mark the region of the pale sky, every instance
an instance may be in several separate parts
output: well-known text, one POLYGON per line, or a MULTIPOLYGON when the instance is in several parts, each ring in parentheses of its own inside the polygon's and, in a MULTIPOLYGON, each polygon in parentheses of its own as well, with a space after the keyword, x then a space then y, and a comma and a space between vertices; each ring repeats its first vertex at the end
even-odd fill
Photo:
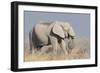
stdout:
POLYGON ((53 13, 49 12, 40 12, 28 11, 24 11, 24 35, 25 39, 27 39, 29 35, 28 35, 30 30, 31 30, 34 25, 36 25, 36 23, 38 23, 40 21, 62 21, 69 22, 75 31, 76 35, 76 36, 85 37, 90 37, 90 14, 84 14, 80 13, 82 14, 78 13, 63 13, 51 12, 53 13))

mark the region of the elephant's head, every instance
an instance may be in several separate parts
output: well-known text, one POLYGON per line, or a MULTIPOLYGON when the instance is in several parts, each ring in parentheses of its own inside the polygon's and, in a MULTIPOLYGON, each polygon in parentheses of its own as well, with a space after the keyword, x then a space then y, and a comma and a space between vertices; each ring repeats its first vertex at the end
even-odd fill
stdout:
POLYGON ((52 44, 54 49, 57 49, 58 45, 57 47, 58 43, 61 45, 63 46, 61 46, 64 50, 68 49, 72 49, 74 47, 73 44, 73 38, 75 37, 75 33, 73 29, 70 25, 69 23, 57 21, 52 23, 51 23, 47 31, 48 33, 48 35, 50 39, 51 44, 52 44), (68 41, 66 41, 67 38, 68 41))

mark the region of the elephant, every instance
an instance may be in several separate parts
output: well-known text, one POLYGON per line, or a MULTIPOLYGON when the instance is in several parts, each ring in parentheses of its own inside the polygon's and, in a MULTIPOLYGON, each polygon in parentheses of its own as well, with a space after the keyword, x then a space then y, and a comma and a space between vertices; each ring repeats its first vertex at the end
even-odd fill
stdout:
POLYGON ((54 21, 52 22, 43 22, 36 24, 33 28, 29 33, 30 48, 30 50, 31 54, 33 49, 31 48, 34 48, 34 50, 40 50, 41 47, 48 45, 52 45, 53 51, 56 55, 57 53, 57 51, 60 45, 60 49, 61 47, 62 49, 66 55, 67 53, 68 55, 68 51, 66 50, 74 48, 72 47, 73 45, 73 41, 75 37, 75 33, 71 25, 69 24, 71 23, 60 21, 54 21), (68 44, 67 45, 65 40, 67 39, 68 44))

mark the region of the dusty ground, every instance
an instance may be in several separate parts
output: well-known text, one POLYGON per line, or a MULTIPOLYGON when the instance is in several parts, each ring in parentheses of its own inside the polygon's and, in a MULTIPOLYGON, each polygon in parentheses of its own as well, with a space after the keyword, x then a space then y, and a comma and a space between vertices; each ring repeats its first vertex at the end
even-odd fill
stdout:
POLYGON ((40 54, 39 52, 37 53, 29 54, 28 51, 25 51, 24 60, 25 62, 34 61, 42 61, 55 60, 63 60, 68 59, 66 60, 77 59, 84 59, 89 58, 87 53, 85 52, 81 49, 80 49, 74 48, 76 49, 73 49, 71 53, 67 55, 63 54, 65 53, 54 55, 52 52, 48 53, 40 54))
POLYGON ((76 38, 75 41, 75 46, 76 46, 72 51, 70 54, 66 55, 64 53, 60 53, 56 55, 55 56, 51 50, 49 53, 45 53, 41 54, 40 55, 41 51, 37 53, 35 53, 29 54, 29 49, 28 51, 29 47, 29 46, 26 42, 25 47, 24 56, 24 60, 25 62, 34 61, 42 61, 55 60, 63 60, 67 59, 65 60, 79 59, 83 59, 90 58, 90 39, 88 38, 76 38))

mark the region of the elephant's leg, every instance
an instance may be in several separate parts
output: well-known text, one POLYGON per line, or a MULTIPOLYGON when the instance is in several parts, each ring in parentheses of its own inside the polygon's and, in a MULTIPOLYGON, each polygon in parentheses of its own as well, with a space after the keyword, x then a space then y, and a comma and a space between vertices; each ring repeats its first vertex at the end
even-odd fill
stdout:
POLYGON ((58 43, 57 38, 52 36, 50 36, 50 40, 52 45, 54 55, 57 55, 58 43))
POLYGON ((68 52, 66 48, 66 44, 64 40, 61 40, 61 47, 66 55, 68 55, 68 52))
POLYGON ((51 51, 52 47, 52 45, 46 45, 42 47, 41 50, 40 54, 50 53, 49 52, 51 51))

